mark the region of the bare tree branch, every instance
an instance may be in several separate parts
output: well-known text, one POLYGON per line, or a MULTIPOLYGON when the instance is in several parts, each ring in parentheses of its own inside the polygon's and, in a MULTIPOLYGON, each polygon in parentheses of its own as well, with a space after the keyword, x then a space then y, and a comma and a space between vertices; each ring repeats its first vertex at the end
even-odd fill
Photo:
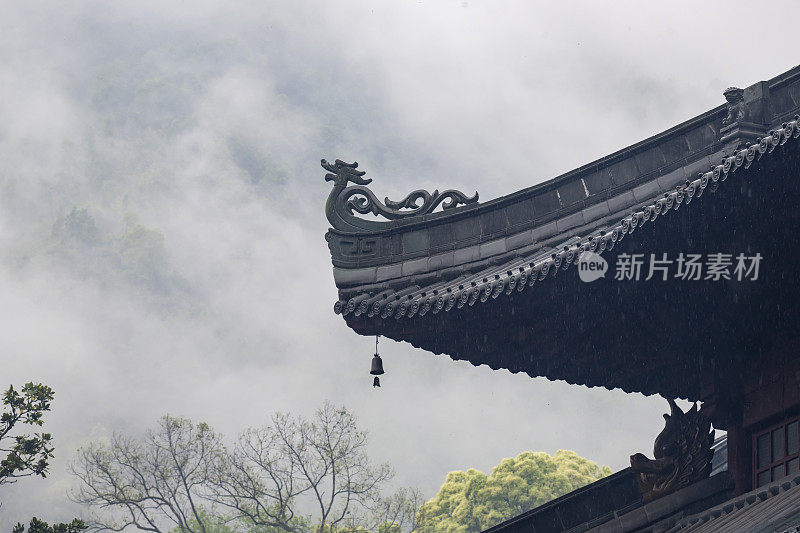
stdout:
POLYGON ((205 424, 193 425, 188 419, 166 416, 159 420, 157 428, 140 441, 115 434, 108 445, 93 444, 80 450, 70 469, 80 482, 79 488, 71 495, 72 499, 93 509, 99 515, 88 521, 89 528, 96 531, 120 531, 128 527, 159 533, 167 531, 164 524, 170 524, 188 533, 205 533, 205 526, 200 511, 200 504, 205 501, 211 463, 224 452, 220 436, 216 434, 205 424))
POLYGON ((367 456, 367 433, 358 430, 356 418, 344 408, 325 403, 311 419, 279 413, 275 415, 268 426, 247 431, 240 436, 232 454, 227 455, 225 466, 213 483, 213 501, 236 512, 237 516, 257 526, 279 527, 286 531, 297 531, 296 517, 303 516, 299 509, 317 508, 312 518, 317 532, 329 531, 342 524, 360 524, 368 522, 367 513, 380 499, 380 489, 394 475, 388 464, 372 465, 367 456))
POLYGON ((93 509, 96 516, 87 522, 94 531, 120 531, 128 527, 159 533, 176 530, 187 533, 207 533, 207 507, 211 506, 226 511, 225 521, 239 521, 251 527, 297 532, 313 529, 320 533, 364 527, 369 523, 389 523, 401 526, 409 522, 406 495, 387 500, 381 500, 381 491, 394 474, 388 464, 372 464, 367 455, 367 433, 359 430, 356 419, 347 409, 326 403, 309 419, 278 412, 266 426, 244 431, 230 450, 223 446, 221 438, 205 424, 194 425, 187 419, 166 416, 159 420, 158 427, 139 440, 115 435, 107 445, 94 444, 81 450, 71 468, 81 485, 71 498, 93 509), (310 517, 306 514, 311 509, 316 509, 310 517))

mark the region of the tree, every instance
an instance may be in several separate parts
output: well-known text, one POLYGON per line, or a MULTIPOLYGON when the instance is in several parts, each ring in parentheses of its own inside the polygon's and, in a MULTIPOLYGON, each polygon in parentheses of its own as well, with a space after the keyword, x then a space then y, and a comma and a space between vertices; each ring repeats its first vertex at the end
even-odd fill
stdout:
POLYGON ((108 445, 94 444, 79 450, 77 458, 71 469, 81 482, 77 492, 72 495, 74 500, 95 509, 105 510, 110 515, 94 517, 88 522, 92 529, 116 531, 132 526, 144 531, 165 532, 172 526, 185 533, 211 533, 205 526, 202 506, 209 479, 209 467, 223 451, 221 438, 205 423, 194 425, 189 419, 164 416, 159 420, 157 428, 141 440, 115 435, 108 445))
POLYGON ((53 237, 61 241, 66 241, 73 246, 77 244, 88 245, 95 245, 99 243, 101 239, 100 233, 94 220, 89 213, 88 209, 84 207, 83 208, 73 207, 67 215, 59 219, 54 223, 52 231, 53 237))
POLYGON ((282 413, 276 414, 269 425, 248 431, 241 435, 232 454, 228 455, 215 483, 213 500, 256 526, 280 527, 287 531, 300 531, 296 522, 300 508, 313 508, 312 520, 318 532, 335 531, 343 527, 350 529, 361 527, 369 520, 369 511, 380 503, 380 489, 394 475, 388 464, 373 465, 366 453, 367 433, 358 429, 355 417, 345 407, 336 407, 326 401, 311 420, 282 413))
POLYGON ((470 469, 465 472, 461 471, 450 472, 435 498, 427 502, 421 507, 416 520, 418 532, 431 532, 438 531, 452 533, 461 533, 482 531, 481 521, 476 508, 481 504, 481 494, 486 485, 487 476, 476 469, 470 469))
MULTIPOLYGON (((206 507, 204 506, 199 508, 198 519, 192 518, 188 521, 190 529, 194 531, 200 531, 200 523, 207 533, 279 533, 283 530, 270 527, 256 527, 241 520, 238 520, 229 515, 223 514, 213 507, 206 507)), ((185 533, 186 531, 176 526, 171 529, 169 533, 185 533)))
POLYGON ((403 531, 414 531, 416 527, 416 516, 423 502, 422 494, 419 489, 412 489, 402 488, 388 497, 381 499, 371 512, 371 530, 381 533, 399 533, 403 531))
MULTIPOLYGON (((6 456, 0 461, 0 485, 14 483, 19 477, 38 476, 45 478, 48 472, 49 461, 53 456, 52 436, 48 433, 15 434, 21 425, 41 427, 44 423, 43 415, 50 410, 55 391, 46 385, 29 382, 24 385, 19 393, 11 384, 3 395, 3 410, 0 416, 0 452, 6 456)), ((87 527, 80 519, 74 519, 71 523, 49 524, 34 517, 29 523, 28 533, 77 533, 87 527)), ((26 527, 20 523, 13 528, 13 533, 24 533, 26 527)))
POLYGON ((410 529, 419 499, 418 492, 401 491, 386 500, 381 499, 381 489, 394 473, 387 464, 374 465, 366 455, 367 433, 358 429, 356 419, 347 409, 327 403, 318 409, 312 419, 278 413, 266 426, 245 431, 230 450, 223 446, 221 437, 205 424, 194 424, 186 419, 166 416, 143 440, 115 435, 108 444, 93 444, 80 450, 71 470, 81 482, 72 499, 106 515, 92 517, 88 522, 92 529, 118 531, 129 526, 151 532, 212 533, 233 533, 241 530, 251 533, 299 532, 340 533, 346 531, 361 531, 370 525, 410 529))
MULTIPOLYGON (((50 525, 46 522, 38 519, 35 516, 30 522, 28 529, 28 533, 78 533, 88 528, 82 520, 75 519, 70 523, 62 523, 50 525)), ((12 533, 25 533, 25 527, 22 523, 18 523, 12 530, 12 533)))
MULTIPOLYGON (((197 512, 198 517, 189 519, 189 529, 193 531, 200 531, 202 526, 206 533, 246 533, 246 530, 242 528, 228 517, 225 516, 201 506, 197 512)), ((184 533, 187 531, 176 526, 169 533, 184 533)))
POLYGON ((612 473, 607 466, 601 467, 571 451, 559 450, 553 457, 543 452, 523 452, 515 458, 504 459, 488 476, 477 470, 450 472, 436 497, 422 505, 416 519, 417 532, 429 532, 468 533, 481 531, 612 473))
POLYGON ((20 425, 43 426, 43 415, 50 410, 50 403, 54 396, 53 389, 43 384, 26 383, 20 393, 12 386, 3 394, 3 411, 0 417, 0 452, 6 456, 0 461, 0 485, 13 482, 18 478, 36 475, 46 477, 49 461, 53 456, 52 436, 48 433, 38 433, 13 435, 20 425))

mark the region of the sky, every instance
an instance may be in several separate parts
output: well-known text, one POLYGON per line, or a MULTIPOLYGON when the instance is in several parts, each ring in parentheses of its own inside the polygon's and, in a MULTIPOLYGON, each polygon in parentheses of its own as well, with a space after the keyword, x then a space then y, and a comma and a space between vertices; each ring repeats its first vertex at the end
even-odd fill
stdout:
POLYGON ((384 339, 380 347, 386 372, 376 390, 368 373, 375 339, 355 335, 331 309, 337 297, 326 242, 324 204, 329 191, 319 159, 358 160, 377 196, 402 197, 417 188, 477 190, 484 201, 539 183, 675 125, 724 102, 722 90, 770 78, 798 64, 792 43, 800 7, 792 3, 721 2, 717 3, 400 1, 280 2, 215 1, 57 2, 0 2, 0 386, 43 381, 57 394, 45 428, 54 435, 56 450, 50 475, 0 487, 0 530, 31 517, 63 521, 83 512, 65 496, 74 482, 67 469, 78 447, 117 432, 139 436, 165 413, 204 421, 231 438, 246 428, 265 424, 276 410, 309 415, 326 400, 349 407, 370 434, 370 456, 396 468, 396 486, 415 486, 432 498, 450 471, 474 467, 487 472, 502 459, 524 452, 569 449, 618 471, 636 451, 650 453, 667 407, 664 399, 557 382, 478 367, 384 339))

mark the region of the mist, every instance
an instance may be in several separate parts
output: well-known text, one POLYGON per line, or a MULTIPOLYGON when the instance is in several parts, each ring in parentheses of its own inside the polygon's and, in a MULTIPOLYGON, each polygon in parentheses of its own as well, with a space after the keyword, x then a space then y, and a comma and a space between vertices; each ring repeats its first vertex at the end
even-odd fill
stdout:
POLYGON ((329 191, 319 159, 358 161, 379 196, 402 197, 415 188, 477 190, 485 201, 538 183, 670 127, 723 102, 722 90, 772 77, 799 62, 785 34, 792 31, 796 4, 671 4, 645 8, 640 3, 412 2, 76 2, 0 2, 0 347, 2 388, 31 381, 49 384, 56 394, 45 428, 54 435, 56 451, 50 475, 0 487, 0 530, 34 516, 60 522, 85 513, 65 495, 74 482, 67 467, 78 447, 116 432, 140 434, 166 413, 204 421, 231 438, 248 427, 264 424, 276 410, 308 415, 326 399, 351 409, 371 435, 371 457, 394 465, 397 486, 417 486, 433 498, 448 471, 473 467, 487 471, 501 460, 527 450, 569 449, 615 470, 626 467, 630 453, 650 450, 662 423, 663 399, 570 385, 457 362, 387 340, 380 343, 386 374, 376 390, 368 373, 374 339, 356 336, 332 310, 336 295, 326 243, 324 203, 329 191))

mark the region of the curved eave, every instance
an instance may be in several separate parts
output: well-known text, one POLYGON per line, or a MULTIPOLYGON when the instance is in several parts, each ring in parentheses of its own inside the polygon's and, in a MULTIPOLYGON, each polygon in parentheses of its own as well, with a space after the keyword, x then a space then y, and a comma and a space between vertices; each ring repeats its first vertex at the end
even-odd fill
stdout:
POLYGON ((435 315, 442 311, 451 312, 506 295, 522 291, 569 268, 583 251, 602 253, 613 248, 617 242, 647 223, 666 219, 670 211, 689 207, 693 198, 702 196, 708 185, 726 181, 729 175, 741 168, 748 169, 753 162, 794 138, 800 137, 800 128, 797 118, 760 139, 758 143, 736 151, 693 180, 686 180, 668 192, 660 193, 650 198, 631 213, 620 217, 610 224, 603 224, 609 217, 605 217, 565 240, 518 253, 513 259, 448 279, 445 273, 440 273, 438 281, 421 287, 415 283, 398 290, 386 285, 363 286, 347 298, 338 300, 333 311, 346 317, 352 313, 355 317, 409 319, 418 314, 421 318, 430 312, 435 315))
MULTIPOLYGON (((687 231, 707 233, 706 225, 714 223, 719 233, 713 243, 725 242, 725 224, 707 218, 714 211, 715 197, 702 200, 704 214, 687 228, 685 215, 691 215, 699 198, 718 188, 727 195, 727 205, 736 205, 742 187, 748 187, 748 196, 766 197, 781 184, 762 179, 764 163, 782 164, 780 154, 792 154, 796 165, 800 130, 795 119, 750 146, 723 158, 708 171, 668 192, 652 198, 638 209, 612 223, 598 227, 584 237, 573 237, 545 250, 537 250, 498 265, 490 265, 477 272, 425 284, 419 281, 400 290, 390 289, 360 292, 336 303, 335 308, 356 332, 366 335, 380 334, 438 354, 480 365, 576 384, 650 394, 658 393, 699 400, 704 384, 701 379, 723 355, 708 352, 714 347, 700 340, 707 336, 689 318, 670 322, 656 312, 649 320, 651 306, 664 304, 660 294, 642 302, 641 314, 621 320, 603 315, 603 303, 592 302, 593 311, 587 312, 582 303, 589 287, 576 282, 577 274, 566 275, 582 251, 592 251, 606 256, 618 246, 635 246, 645 251, 662 251, 658 248, 670 239, 679 245, 687 231), (543 340, 557 327, 570 338, 543 340), (726 191, 727 181, 734 172, 739 176, 732 191, 726 191), (620 338, 628 353, 623 357, 621 348, 607 339, 620 338), (751 182, 752 164, 758 162, 758 180, 751 182), (664 379, 671 366, 675 379, 664 379)), ((717 318, 710 317, 717 340, 726 338, 726 327, 734 320, 725 314, 727 292, 707 295, 709 311, 723 305, 717 318)), ((676 310, 689 306, 697 296, 686 291, 676 310)), ((756 346, 749 339, 738 344, 756 346)))

